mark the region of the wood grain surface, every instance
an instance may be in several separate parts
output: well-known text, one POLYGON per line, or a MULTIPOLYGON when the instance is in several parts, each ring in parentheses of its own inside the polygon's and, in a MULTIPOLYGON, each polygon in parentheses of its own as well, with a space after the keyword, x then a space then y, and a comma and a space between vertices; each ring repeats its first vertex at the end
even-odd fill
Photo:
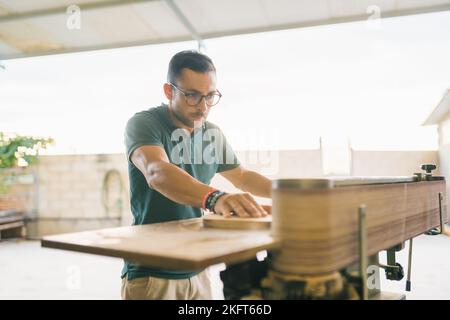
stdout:
POLYGON ((205 227, 221 229, 230 229, 253 230, 259 230, 264 229, 269 230, 271 225, 272 216, 270 215, 266 217, 258 218, 241 218, 234 216, 228 217, 226 218, 221 215, 214 214, 210 214, 203 217, 203 222, 205 227))
POLYGON ((382 250, 387 249, 422 233, 440 224, 438 192, 443 194, 442 208, 446 222, 447 202, 445 194, 445 181, 421 182, 349 186, 315 190, 277 189, 273 190, 273 203, 271 229, 266 228, 269 221, 223 220, 223 218, 211 217, 169 222, 157 224, 106 229, 44 237, 41 246, 123 258, 143 265, 173 269, 197 270, 222 262, 230 264, 254 258, 258 251, 270 250, 274 253, 272 266, 276 271, 293 274, 323 274, 337 271, 358 261, 358 207, 364 203, 366 210, 368 255, 372 255, 382 250), (221 223, 240 224, 237 229, 228 226, 222 229, 209 224, 221 223), (266 226, 260 229, 252 227, 256 224, 266 226))
MULTIPOLYGON (((363 203, 366 207, 367 235, 368 256, 382 251, 420 234, 440 224, 439 205, 439 192, 445 193, 445 181, 434 181, 432 182, 400 183, 377 185, 351 186, 338 188, 311 190, 281 189, 273 190, 273 219, 272 226, 273 236, 282 242, 282 249, 276 253, 273 262, 274 269, 281 272, 297 274, 317 274, 333 272, 356 262, 358 258, 358 209, 363 203)), ((446 221, 447 201, 445 197, 442 202, 445 221, 446 221)))
POLYGON ((235 263, 255 258, 257 252, 264 250, 277 248, 278 242, 270 236, 270 230, 225 230, 205 228, 201 218, 146 225, 134 226, 97 230, 44 237, 41 243, 43 247, 55 248, 122 258, 132 261, 142 265, 172 269, 197 270, 219 263, 235 263))

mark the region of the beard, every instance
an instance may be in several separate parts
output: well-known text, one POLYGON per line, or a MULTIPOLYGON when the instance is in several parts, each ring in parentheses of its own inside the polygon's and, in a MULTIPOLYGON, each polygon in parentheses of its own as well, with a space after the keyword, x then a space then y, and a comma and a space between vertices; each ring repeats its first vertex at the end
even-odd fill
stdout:
POLYGON ((196 119, 192 119, 185 116, 180 113, 176 110, 174 110, 173 114, 177 119, 185 125, 190 128, 197 128, 201 127, 206 119, 207 114, 203 113, 196 113, 190 114, 196 119))

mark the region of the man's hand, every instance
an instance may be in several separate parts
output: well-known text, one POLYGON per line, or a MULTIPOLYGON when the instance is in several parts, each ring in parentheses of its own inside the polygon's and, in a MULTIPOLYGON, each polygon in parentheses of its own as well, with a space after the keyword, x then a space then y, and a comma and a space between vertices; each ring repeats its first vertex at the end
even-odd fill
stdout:
POLYGON ((217 201, 214 207, 214 211, 218 214, 222 214, 224 217, 228 217, 234 214, 240 217, 246 218, 247 217, 264 217, 268 214, 261 205, 259 205, 253 197, 248 193, 237 193, 233 194, 226 194, 220 197, 217 201))

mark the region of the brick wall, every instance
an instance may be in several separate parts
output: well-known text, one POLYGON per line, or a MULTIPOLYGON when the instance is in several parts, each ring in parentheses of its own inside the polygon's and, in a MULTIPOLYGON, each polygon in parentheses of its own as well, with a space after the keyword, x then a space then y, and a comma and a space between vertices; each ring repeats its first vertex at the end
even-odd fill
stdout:
POLYGON ((39 182, 39 218, 121 218, 123 213, 129 210, 128 203, 128 187, 126 162, 123 154, 113 154, 111 155, 79 155, 47 156, 41 157, 37 169, 39 182), (105 182, 106 175, 112 171, 118 173, 119 177, 114 176, 105 182), (123 206, 122 210, 113 204, 114 200, 120 200, 123 206))
POLYGON ((37 238, 44 234, 50 234, 117 226, 131 222, 128 192, 128 180, 125 154, 109 154, 107 155, 76 155, 42 156, 35 169, 38 179, 38 189, 37 220, 28 222, 28 234, 33 238, 37 238))

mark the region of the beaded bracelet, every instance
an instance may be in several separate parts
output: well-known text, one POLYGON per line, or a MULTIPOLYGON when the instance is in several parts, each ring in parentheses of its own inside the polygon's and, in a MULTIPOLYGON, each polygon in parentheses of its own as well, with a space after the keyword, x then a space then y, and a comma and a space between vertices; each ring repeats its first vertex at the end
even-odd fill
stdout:
POLYGON ((214 209, 216 203, 220 197, 226 194, 227 193, 217 190, 211 193, 210 193, 206 200, 205 204, 205 208, 208 210, 213 212, 216 213, 214 209))
POLYGON ((202 203, 202 208, 204 209, 208 209, 206 205, 207 203, 208 198, 212 195, 211 194, 219 190, 216 189, 211 189, 208 193, 207 192, 203 198, 202 203))

